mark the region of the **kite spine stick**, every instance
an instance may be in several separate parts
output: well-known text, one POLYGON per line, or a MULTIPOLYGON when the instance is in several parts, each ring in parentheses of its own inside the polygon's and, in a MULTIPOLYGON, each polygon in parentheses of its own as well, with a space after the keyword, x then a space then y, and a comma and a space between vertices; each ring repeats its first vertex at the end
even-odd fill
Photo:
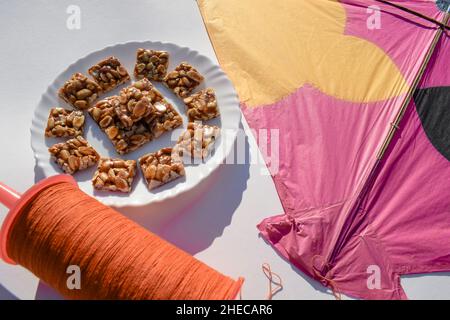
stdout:
MULTIPOLYGON (((391 142, 397 129, 399 129, 399 125, 406 111, 406 110, 412 99, 413 95, 417 88, 422 78, 434 52, 439 41, 444 31, 444 28, 439 28, 434 37, 431 45, 420 68, 418 73, 413 82, 402 105, 399 110, 394 120, 391 124, 391 127, 386 138, 383 143, 377 155, 377 159, 380 160, 384 157, 385 153, 391 142)), ((446 14, 444 21, 444 25, 446 25, 449 19, 449 14, 446 14)))

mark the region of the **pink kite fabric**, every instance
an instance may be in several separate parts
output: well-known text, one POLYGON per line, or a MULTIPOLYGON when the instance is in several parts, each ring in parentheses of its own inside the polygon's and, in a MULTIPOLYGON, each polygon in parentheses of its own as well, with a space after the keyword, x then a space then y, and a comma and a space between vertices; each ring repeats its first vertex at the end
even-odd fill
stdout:
MULTIPOLYGON (((407 299, 400 283, 399 275, 425 272, 450 271, 450 130, 450 78, 450 73, 446 72, 450 58, 449 37, 443 36, 420 86, 426 93, 415 92, 415 99, 424 99, 423 95, 434 95, 426 88, 445 87, 440 94, 445 96, 429 98, 419 111, 415 101, 411 103, 379 170, 374 185, 364 195, 361 189, 376 161, 376 154, 405 96, 373 103, 350 103, 325 95, 311 86, 305 85, 280 102, 260 108, 243 108, 247 120, 253 129, 280 128, 280 171, 272 174, 285 210, 284 214, 266 219, 257 226, 261 233, 284 257, 304 272, 338 291, 355 297, 373 299, 407 299), (380 270, 379 288, 368 284, 373 270, 380 270), (443 144, 445 150, 440 152, 433 144, 430 135, 443 144), (446 108, 437 108, 432 102, 445 102, 446 108), (350 222, 346 218, 355 210, 359 211, 350 222), (423 121, 428 121, 429 133, 418 112, 423 113, 423 121)), ((371 33, 359 25, 367 22, 355 0, 348 5, 347 34, 356 34, 378 44, 395 62, 404 75, 417 75, 420 63, 436 30, 429 23, 421 21, 422 27, 414 23, 418 18, 399 19, 397 15, 402 14, 391 8, 384 8, 393 14, 383 20, 385 33, 396 29, 394 34, 371 33)))
MULTIPOLYGON (((261 130, 278 130, 279 154, 267 156, 266 160, 284 209, 284 213, 264 219, 258 226, 261 236, 287 260, 306 274, 338 292, 363 299, 407 299, 399 281, 402 274, 443 271, 450 271, 450 149, 450 31, 440 26, 449 16, 433 1, 327 0, 284 0, 275 6, 270 0, 259 0, 258 6, 250 8, 248 2, 235 0, 199 0, 200 9, 220 63, 232 79, 240 95, 242 109, 249 126, 257 133, 261 130), (385 144, 404 109, 404 115, 386 149, 385 144), (383 157, 379 157, 380 150, 386 150, 383 157), (380 275, 376 282, 372 275, 380 275)), ((261 148, 272 150, 264 141, 259 141, 261 148)), ((269 134, 268 145, 276 143, 269 134)))

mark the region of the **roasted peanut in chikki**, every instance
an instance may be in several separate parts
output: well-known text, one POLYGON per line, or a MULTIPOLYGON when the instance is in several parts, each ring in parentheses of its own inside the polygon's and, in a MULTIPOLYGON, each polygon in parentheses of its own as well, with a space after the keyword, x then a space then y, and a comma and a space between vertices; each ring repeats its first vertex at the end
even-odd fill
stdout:
POLYGON ((172 148, 164 148, 156 152, 145 155, 138 160, 149 190, 151 190, 185 175, 184 165, 181 160, 172 148))
POLYGON ((135 150, 151 140, 152 136, 146 124, 141 121, 136 122, 130 127, 125 127, 119 119, 115 110, 120 104, 118 96, 113 96, 108 98, 107 98, 100 101, 93 107, 89 109, 89 113, 108 137, 119 154, 125 154, 135 150))
POLYGON ((116 57, 111 56, 99 62, 88 70, 88 72, 102 88, 103 92, 107 92, 124 83, 130 80, 130 77, 126 69, 120 62, 116 57))
POLYGON ((115 111, 120 120, 125 127, 131 127, 135 123, 145 117, 150 115, 153 109, 152 102, 152 96, 149 92, 153 87, 149 80, 143 79, 137 82, 136 82, 128 87, 121 90, 118 97, 120 104, 115 109, 115 111))
POLYGON ((133 107, 125 110, 121 109, 121 98, 123 103, 128 97, 115 96, 109 97, 100 101, 93 107, 88 110, 94 120, 98 123, 100 127, 107 135, 112 142, 119 154, 124 154, 135 150, 144 144, 158 137, 165 132, 174 129, 182 124, 182 118, 170 103, 167 102, 158 90, 146 79, 135 82, 132 86, 139 91, 150 103, 149 105, 145 101, 145 107, 150 106, 150 112, 145 111, 144 119, 135 121, 132 118, 132 114, 138 103, 133 99, 133 107))
POLYGON ((94 175, 92 181, 94 188, 98 190, 113 191, 118 191, 128 193, 131 191, 132 183, 136 173, 136 169, 137 165, 135 160, 128 160, 108 158, 102 158, 94 175))
POLYGON ((216 139, 220 136, 220 128, 216 126, 204 125, 200 123, 196 122, 190 122, 185 132, 181 134, 178 140, 177 144, 175 148, 180 156, 184 155, 188 155, 194 158, 203 159, 207 158, 211 151, 213 150, 216 139))
POLYGON ((182 125, 183 121, 181 117, 171 104, 164 100, 165 101, 160 101, 153 104, 153 112, 148 116, 144 118, 144 120, 152 134, 153 139, 159 137, 164 133, 172 130, 182 125))
POLYGON ((76 137, 78 138, 74 138, 62 143, 58 143, 49 148, 49 151, 53 160, 60 166, 63 171, 69 174, 73 174, 78 171, 83 170, 97 163, 100 157, 93 147, 81 136, 76 137))
POLYGON ((75 137, 83 134, 85 119, 84 112, 77 110, 69 110, 62 108, 57 107, 51 109, 48 117, 46 130, 45 131, 45 137, 75 137))
POLYGON ((146 78, 150 80, 159 81, 163 81, 166 74, 169 62, 169 56, 168 52, 164 51, 159 51, 148 49, 143 49, 141 48, 137 50, 136 61, 134 72, 136 79, 146 78))
POLYGON ((191 95, 183 99, 184 102, 187 108, 187 112, 189 121, 193 121, 198 120, 204 121, 212 119, 220 115, 218 106, 215 94, 213 89, 207 88, 191 95))
POLYGON ((59 96, 65 101, 70 104, 74 107, 81 110, 85 110, 92 106, 93 102, 98 98, 102 90, 100 86, 94 81, 88 78, 84 75, 80 73, 75 73, 69 80, 65 82, 63 86, 59 90, 59 96))
POLYGON ((144 92, 146 97, 151 100, 152 110, 149 115, 145 116, 143 120, 147 125, 152 135, 153 139, 158 137, 165 132, 172 130, 182 125, 182 118, 176 110, 150 82, 146 79, 142 79, 134 84, 136 87, 144 92))
POLYGON ((175 93, 178 97, 183 98, 187 97, 204 79, 204 78, 196 69, 186 62, 182 62, 181 64, 176 67, 174 71, 169 72, 164 79, 164 84, 175 93))

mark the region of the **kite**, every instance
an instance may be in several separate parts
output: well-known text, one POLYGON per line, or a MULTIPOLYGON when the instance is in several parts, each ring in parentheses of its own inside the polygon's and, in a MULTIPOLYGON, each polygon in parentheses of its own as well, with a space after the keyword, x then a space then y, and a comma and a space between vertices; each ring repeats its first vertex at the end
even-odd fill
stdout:
POLYGON ((449 70, 450 52, 449 1, 311 0, 256 1, 228 0, 199 0, 199 7, 219 62, 232 80, 240 97, 242 111, 252 130, 279 130, 278 166, 270 166, 272 156, 266 160, 285 212, 264 219, 257 227, 263 238, 287 260, 303 272, 338 293, 365 299, 406 299, 399 277, 406 274, 450 271, 450 74, 449 70))

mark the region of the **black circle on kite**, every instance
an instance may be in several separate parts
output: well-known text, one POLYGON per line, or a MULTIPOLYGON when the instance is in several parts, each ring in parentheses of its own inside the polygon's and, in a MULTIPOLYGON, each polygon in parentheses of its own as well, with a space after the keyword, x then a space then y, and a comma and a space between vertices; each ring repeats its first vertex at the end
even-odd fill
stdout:
POLYGON ((428 138, 433 145, 446 159, 450 161, 450 87, 430 87, 432 88, 417 89, 414 95, 414 99, 417 111, 422 123, 425 132, 428 138))
POLYGON ((450 7, 450 0, 437 0, 436 3, 437 6, 441 11, 445 12, 449 11, 450 7))

